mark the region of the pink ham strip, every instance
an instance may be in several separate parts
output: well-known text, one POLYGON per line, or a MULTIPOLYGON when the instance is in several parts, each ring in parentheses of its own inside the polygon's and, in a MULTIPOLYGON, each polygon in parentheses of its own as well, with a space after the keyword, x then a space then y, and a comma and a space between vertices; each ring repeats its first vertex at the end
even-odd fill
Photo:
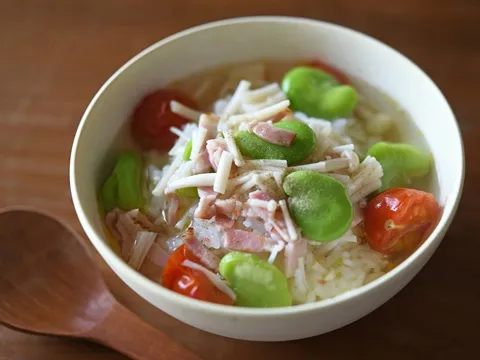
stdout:
POLYGON ((193 174, 201 174, 210 172, 211 168, 208 151, 204 149, 200 154, 195 160, 192 170, 193 174))
POLYGON ((248 231, 234 229, 230 229, 225 231, 225 236, 224 247, 230 250, 237 251, 241 251, 254 252, 254 253, 266 251, 265 246, 267 242, 274 242, 274 240, 265 237, 256 233, 248 231))
POLYGON ((253 133, 255 134, 264 140, 270 143, 288 147, 292 144, 296 136, 296 133, 288 130, 274 127, 269 123, 263 122, 256 125, 253 129, 253 133))
POLYGON ((215 208, 214 204, 216 199, 216 195, 207 195, 201 197, 198 205, 194 213, 194 217, 202 219, 211 219, 214 215, 215 217, 215 208))
POLYGON ((154 232, 159 232, 155 225, 152 224, 148 218, 137 209, 126 212, 124 212, 118 209, 116 209, 106 214, 105 223, 108 229, 111 233, 119 242, 121 250, 122 256, 126 261, 129 261, 133 245, 138 231, 144 231, 146 230, 154 232))
POLYGON ((285 275, 288 277, 293 277, 298 266, 298 259, 306 255, 307 251, 307 242, 304 238, 300 238, 293 242, 288 243, 285 249, 285 275))
POLYGON ((235 224, 236 220, 228 217, 224 215, 220 214, 215 216, 215 224, 219 226, 224 229, 228 229, 232 228, 235 224))
POLYGON ((213 187, 199 187, 198 189, 198 193, 199 197, 205 197, 208 195, 218 196, 217 195, 217 194, 213 189, 213 187))
POLYGON ((193 253, 193 254, 199 258, 203 265, 214 271, 218 270, 220 259, 216 255, 209 251, 207 247, 205 247, 195 235, 193 228, 188 228, 186 232, 182 237, 182 239, 186 245, 193 253))
POLYGON ((257 190, 248 194, 250 199, 254 199, 268 201, 273 200, 272 196, 268 193, 265 191, 257 190))
POLYGON ((206 148, 208 153, 210 163, 214 170, 216 171, 218 168, 219 163, 221 155, 222 155, 223 151, 225 151, 227 147, 226 141, 223 139, 210 139, 212 140, 208 140, 206 144, 206 148))
POLYGON ((242 204, 240 201, 233 199, 227 199, 225 200, 217 199, 214 204, 216 213, 215 214, 215 218, 216 224, 225 228, 231 228, 235 224, 236 220, 241 214, 242 208, 242 204))

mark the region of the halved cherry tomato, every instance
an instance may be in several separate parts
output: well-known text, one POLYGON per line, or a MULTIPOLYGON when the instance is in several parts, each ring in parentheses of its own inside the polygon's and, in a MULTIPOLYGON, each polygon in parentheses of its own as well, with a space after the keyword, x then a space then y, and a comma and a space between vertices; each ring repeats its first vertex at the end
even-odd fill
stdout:
POLYGON ((325 72, 329 74, 335 78, 340 84, 345 84, 350 86, 351 82, 347 76, 341 71, 333 66, 326 63, 320 60, 316 59, 306 64, 309 66, 316 68, 325 72))
POLYGON ((405 188, 395 188, 384 191, 369 201, 365 210, 364 219, 364 228, 368 243, 375 250, 385 254, 412 253, 429 235, 437 224, 441 214, 441 209, 437 201, 432 194, 423 191, 405 188))
POLYGON ((133 114, 131 125, 131 133, 135 141, 142 149, 147 150, 153 149, 158 150, 167 150, 172 147, 176 139, 176 135, 170 132, 169 128, 173 126, 179 127, 188 122, 188 120, 170 111, 170 101, 174 100, 192 108, 197 109, 195 102, 179 91, 171 89, 160 89, 146 96, 137 106, 133 114))
POLYGON ((209 280, 205 274, 201 272, 182 265, 182 262, 187 259, 196 263, 200 263, 200 260, 184 245, 182 245, 170 254, 165 268, 162 274, 162 282, 163 286, 171 290, 189 297, 214 303, 229 305, 234 305, 233 299, 228 295, 219 289, 209 280))

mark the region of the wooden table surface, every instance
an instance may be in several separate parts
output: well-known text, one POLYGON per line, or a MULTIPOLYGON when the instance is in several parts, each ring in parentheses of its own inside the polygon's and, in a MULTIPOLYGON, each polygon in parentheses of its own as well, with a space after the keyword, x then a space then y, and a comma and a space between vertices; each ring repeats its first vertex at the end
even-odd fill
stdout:
MULTIPOLYGON (((45 209, 64 218, 80 232, 69 193, 68 168, 71 143, 79 120, 90 99, 105 80, 129 58, 147 46, 170 34, 200 23, 235 16, 276 14, 312 17, 342 24, 369 34, 393 46, 411 58, 431 75, 448 98, 457 116, 463 133, 468 167, 463 199, 456 218, 438 251, 420 274, 397 296, 372 314, 345 328, 317 338, 278 344, 250 343, 218 337, 187 326, 155 310, 125 287, 102 263, 108 283, 120 300, 149 322, 159 327, 205 359, 264 359, 267 355, 279 359, 348 359, 360 356, 375 359, 478 358, 480 279, 478 220, 480 165, 477 152, 480 134, 480 91, 480 0, 291 0, 275 1, 162 0, 42 0, 0 0, 0 207, 23 204, 45 209)), ((0 360, 61 359, 121 359, 125 358, 102 347, 79 341, 28 335, 0 327, 0 360)))

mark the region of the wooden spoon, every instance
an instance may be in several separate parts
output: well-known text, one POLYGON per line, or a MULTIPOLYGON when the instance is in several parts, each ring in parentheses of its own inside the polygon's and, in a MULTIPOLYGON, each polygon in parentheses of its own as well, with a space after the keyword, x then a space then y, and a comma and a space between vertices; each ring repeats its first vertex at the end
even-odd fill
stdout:
POLYGON ((107 288, 82 239, 65 225, 48 215, 34 211, 22 209, 0 211, 0 322, 17 329, 30 332, 81 338, 100 343, 134 359, 142 360, 153 359, 172 359, 199 360, 200 358, 185 349, 161 332, 149 326, 115 300, 107 288))

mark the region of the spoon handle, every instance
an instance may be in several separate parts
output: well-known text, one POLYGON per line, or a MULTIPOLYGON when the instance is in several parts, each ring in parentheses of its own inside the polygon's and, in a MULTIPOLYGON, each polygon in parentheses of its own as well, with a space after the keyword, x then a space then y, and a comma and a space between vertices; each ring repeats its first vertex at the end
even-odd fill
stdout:
POLYGON ((117 351, 135 360, 201 360, 199 357, 177 343, 160 331, 155 329, 143 321, 119 303, 115 301, 109 313, 101 323, 87 333, 85 337, 117 351))

